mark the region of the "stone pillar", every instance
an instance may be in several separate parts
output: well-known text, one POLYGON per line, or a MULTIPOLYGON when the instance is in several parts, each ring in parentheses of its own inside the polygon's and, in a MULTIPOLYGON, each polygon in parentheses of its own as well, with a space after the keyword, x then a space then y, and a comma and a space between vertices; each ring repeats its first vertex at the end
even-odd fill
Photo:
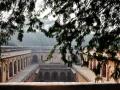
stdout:
POLYGON ((30 65, 32 62, 32 57, 29 57, 30 61, 30 65))
POLYGON ((24 60, 24 69, 26 67, 25 64, 25 57, 24 60))
POLYGON ((28 61, 26 57, 26 68, 28 65, 28 61))
POLYGON ((27 68, 27 57, 25 60, 25 65, 27 68))
POLYGON ((106 72, 107 76, 106 74, 107 78, 107 81, 109 81, 110 77, 109 73, 110 75, 110 70, 111 66, 107 65, 106 71, 107 73, 106 72))
POLYGON ((13 77, 14 75, 14 61, 12 61, 12 69, 13 67, 12 72, 13 77))
POLYGON ((20 58, 19 63, 18 61, 20 72, 21 70, 21 60, 20 58))
POLYGON ((26 68, 26 59, 24 57, 24 68, 26 68))
POLYGON ((18 64, 19 56, 18 59, 16 62, 16 75, 18 72, 18 64))
POLYGON ((28 63, 29 66, 30 64, 29 57, 27 57, 28 63))
POLYGON ((30 58, 28 58, 29 60, 29 64, 30 66, 31 62, 30 58))
POLYGON ((23 59, 23 63, 22 61, 23 66, 23 70, 25 67, 24 62, 25 64, 24 57, 23 59))
POLYGON ((8 80, 9 78, 9 71, 10 73, 9 69, 10 65, 9 67, 9 62, 8 65, 8 80))
POLYGON ((22 69, 24 69, 24 59, 22 57, 22 69))
POLYGON ((22 62, 22 57, 20 61, 21 65, 20 68, 21 66, 21 71, 23 69, 22 62))

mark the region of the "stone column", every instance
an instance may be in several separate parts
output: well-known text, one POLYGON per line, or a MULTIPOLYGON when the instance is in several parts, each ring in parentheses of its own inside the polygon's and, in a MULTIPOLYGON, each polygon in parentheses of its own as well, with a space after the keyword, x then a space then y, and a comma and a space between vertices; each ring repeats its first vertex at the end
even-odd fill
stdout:
POLYGON ((107 73, 106 77, 107 75, 107 80, 108 82, 110 78, 109 73, 110 75, 110 70, 111 66, 107 65, 106 71, 107 71, 106 75, 107 73))
POLYGON ((21 57, 18 64, 19 64, 20 72, 21 70, 21 57))
POLYGON ((28 66, 28 58, 26 58, 26 66, 28 66))
POLYGON ((14 61, 12 61, 12 69, 13 67, 12 72, 12 76, 14 76, 14 61))
POLYGON ((24 61, 22 57, 22 69, 24 69, 24 61))
POLYGON ((20 68, 21 66, 21 71, 23 69, 22 64, 22 57, 20 61, 21 65, 20 68))
POLYGON ((16 60, 16 66, 15 64, 16 68, 16 75, 18 72, 18 60, 16 60))
POLYGON ((24 57, 24 68, 26 68, 26 59, 24 57))
POLYGON ((24 69, 24 59, 22 57, 22 69, 24 69))

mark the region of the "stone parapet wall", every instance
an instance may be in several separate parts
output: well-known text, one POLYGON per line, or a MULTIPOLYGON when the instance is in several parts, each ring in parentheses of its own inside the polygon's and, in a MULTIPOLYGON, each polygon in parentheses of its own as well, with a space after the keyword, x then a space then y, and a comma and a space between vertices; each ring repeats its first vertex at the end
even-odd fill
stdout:
POLYGON ((101 84, 88 83, 72 82, 51 82, 53 83, 49 82, 51 83, 47 82, 27 82, 23 83, 25 82, 18 83, 14 82, 15 83, 4 83, 0 84, 0 90, 118 90, 120 89, 120 85, 118 84, 109 84, 111 83, 101 84))
POLYGON ((27 54, 31 53, 31 50, 22 50, 24 51, 19 51, 9 52, 3 53, 1 54, 3 59, 6 58, 7 58, 20 55, 27 54))

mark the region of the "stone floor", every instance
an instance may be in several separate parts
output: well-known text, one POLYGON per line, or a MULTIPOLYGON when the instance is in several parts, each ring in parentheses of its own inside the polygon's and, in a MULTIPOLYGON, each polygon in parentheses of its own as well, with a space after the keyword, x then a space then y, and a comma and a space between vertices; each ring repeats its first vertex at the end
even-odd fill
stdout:
POLYGON ((14 75, 16 76, 8 81, 9 82, 19 82, 23 81, 27 76, 28 78, 28 76, 32 71, 37 70, 37 69, 39 65, 40 64, 33 64, 31 65, 30 65, 16 75, 14 75))
MULTIPOLYGON (((77 70, 83 77, 84 75, 84 79, 85 78, 90 82, 95 83, 95 80, 96 76, 93 71, 92 72, 89 68, 85 67, 82 67, 78 65, 73 65, 73 70, 74 68, 76 72, 77 70)), ((103 82, 97 82, 100 83, 117 83, 114 81, 115 80, 111 78, 108 82, 107 80, 103 78, 103 82)), ((120 78, 119 81, 120 83, 120 78)))
POLYGON ((83 76, 81 77, 87 78, 85 79, 89 82, 94 82, 95 80, 96 74, 95 76, 94 72, 92 72, 89 68, 85 67, 82 67, 78 65, 73 65, 73 69, 79 73, 81 73, 79 74, 83 76))

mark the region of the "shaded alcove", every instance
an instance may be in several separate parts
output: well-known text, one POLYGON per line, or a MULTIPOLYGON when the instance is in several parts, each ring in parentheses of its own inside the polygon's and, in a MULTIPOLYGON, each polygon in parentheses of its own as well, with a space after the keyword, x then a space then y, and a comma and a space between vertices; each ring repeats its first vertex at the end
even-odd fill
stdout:
POLYGON ((20 60, 18 60, 18 71, 20 71, 20 60))
POLYGON ((44 76, 44 80, 47 82, 48 81, 50 81, 50 73, 49 72, 45 72, 44 76))
POLYGON ((9 77, 12 77, 13 75, 13 71, 12 62, 10 62, 9 67, 9 77))
POLYGON ((32 59, 32 64, 37 63, 38 63, 38 56, 36 55, 34 55, 32 59))
POLYGON ((18 73, 17 72, 17 64, 15 60, 14 65, 14 74, 18 73))
POLYGON ((21 69, 23 69, 23 62, 22 64, 23 60, 21 58, 21 69))
POLYGON ((60 81, 66 81, 66 74, 63 72, 61 72, 60 75, 60 81))
POLYGON ((8 65, 6 63, 6 81, 8 81, 8 65))
POLYGON ((71 71, 67 72, 67 78, 66 76, 67 80, 68 81, 72 81, 73 80, 72 76, 73 77, 71 72, 69 72, 71 71))
POLYGON ((57 81, 58 81, 58 73, 57 72, 53 72, 51 76, 51 81, 54 81, 52 82, 57 81))

